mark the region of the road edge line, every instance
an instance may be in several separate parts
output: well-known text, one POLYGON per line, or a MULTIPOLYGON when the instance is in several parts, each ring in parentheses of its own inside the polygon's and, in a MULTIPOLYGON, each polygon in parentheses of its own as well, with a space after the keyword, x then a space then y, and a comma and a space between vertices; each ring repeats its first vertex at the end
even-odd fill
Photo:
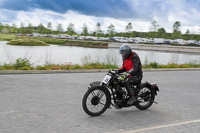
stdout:
POLYGON ((195 123, 199 123, 200 121, 200 119, 196 119, 198 120, 193 120, 182 122, 168 124, 155 126, 145 128, 133 130, 121 132, 122 133, 135 133, 148 131, 158 129, 170 127, 178 126, 188 124, 195 123))

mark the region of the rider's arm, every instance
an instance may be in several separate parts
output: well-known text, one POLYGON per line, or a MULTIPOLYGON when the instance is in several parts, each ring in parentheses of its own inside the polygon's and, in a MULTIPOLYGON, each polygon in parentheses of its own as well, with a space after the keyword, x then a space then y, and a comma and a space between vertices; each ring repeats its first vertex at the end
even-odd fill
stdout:
POLYGON ((122 73, 126 71, 124 64, 123 65, 119 70, 118 68, 118 73, 122 73))
POLYGON ((135 75, 133 74, 137 73, 138 69, 139 70, 141 62, 140 64, 140 60, 137 54, 135 53, 134 53, 132 58, 133 68, 127 72, 131 75, 135 75))

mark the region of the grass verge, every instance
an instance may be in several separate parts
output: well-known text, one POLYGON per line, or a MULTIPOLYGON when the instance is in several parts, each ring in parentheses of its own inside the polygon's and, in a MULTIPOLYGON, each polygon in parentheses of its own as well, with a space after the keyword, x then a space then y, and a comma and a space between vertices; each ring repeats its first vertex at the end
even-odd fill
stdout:
MULTIPOLYGON (((120 68, 116 65, 108 64, 110 63, 104 64, 106 63, 93 62, 82 65, 74 64, 75 65, 69 64, 52 64, 40 66, 37 66, 33 67, 30 63, 28 59, 24 59, 18 58, 15 63, 12 63, 8 64, 4 63, 3 65, 0 65, 0 70, 66 70, 83 69, 116 69, 120 68)), ((143 65, 143 68, 151 68, 155 69, 166 68, 200 68, 200 64, 189 62, 191 63, 183 64, 173 64, 175 63, 165 65, 161 65, 155 62, 154 62, 152 63, 151 63, 143 65)))
POLYGON ((156 69, 163 68, 200 68, 200 64, 199 64, 195 62, 191 62, 184 64, 180 64, 170 63, 166 65, 163 65, 156 62, 154 62, 147 64, 143 65, 143 68, 152 68, 156 69))
POLYGON ((20 58, 18 59, 17 59, 15 63, 11 63, 7 64, 5 63, 2 65, 0 65, 0 70, 66 70, 83 69, 117 69, 118 67, 119 66, 108 64, 96 62, 94 63, 88 63, 83 65, 73 64, 75 65, 69 64, 50 64, 41 66, 40 64, 40 66, 36 66, 34 67, 30 64, 29 60, 25 58, 25 59, 20 58))

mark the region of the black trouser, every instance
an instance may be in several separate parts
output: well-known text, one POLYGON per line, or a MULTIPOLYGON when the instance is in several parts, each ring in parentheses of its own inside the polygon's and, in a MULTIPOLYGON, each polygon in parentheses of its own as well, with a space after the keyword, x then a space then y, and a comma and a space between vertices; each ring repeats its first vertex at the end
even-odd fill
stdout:
POLYGON ((133 95, 133 88, 132 90, 131 85, 137 85, 135 84, 141 83, 142 77, 143 76, 133 76, 128 78, 126 79, 128 80, 125 80, 122 82, 125 87, 126 88, 129 95, 129 96, 132 95, 133 95))

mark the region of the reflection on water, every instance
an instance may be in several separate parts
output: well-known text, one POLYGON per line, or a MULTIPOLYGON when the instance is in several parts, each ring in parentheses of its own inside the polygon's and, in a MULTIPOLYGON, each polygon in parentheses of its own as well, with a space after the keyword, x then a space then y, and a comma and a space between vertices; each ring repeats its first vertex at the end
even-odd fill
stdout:
MULTIPOLYGON (((14 62, 18 58, 28 58, 34 66, 35 65, 44 65, 45 63, 54 64, 63 64, 71 62, 73 64, 82 64, 84 59, 82 58, 86 57, 90 58, 91 61, 98 61, 103 62, 108 61, 108 58, 115 58, 112 60, 116 60, 118 65, 121 66, 122 62, 121 56, 118 51, 118 49, 114 49, 112 48, 108 49, 88 48, 79 47, 67 46, 60 46, 56 45, 44 46, 17 46, 7 45, 5 41, 1 41, 3 42, 0 42, 0 64, 5 63, 9 63, 14 62)), ((146 63, 155 62, 162 64, 174 63, 181 64, 191 62, 196 62, 200 63, 200 55, 187 54, 179 53, 159 52, 138 50, 134 50, 140 57, 142 64, 146 63)))

